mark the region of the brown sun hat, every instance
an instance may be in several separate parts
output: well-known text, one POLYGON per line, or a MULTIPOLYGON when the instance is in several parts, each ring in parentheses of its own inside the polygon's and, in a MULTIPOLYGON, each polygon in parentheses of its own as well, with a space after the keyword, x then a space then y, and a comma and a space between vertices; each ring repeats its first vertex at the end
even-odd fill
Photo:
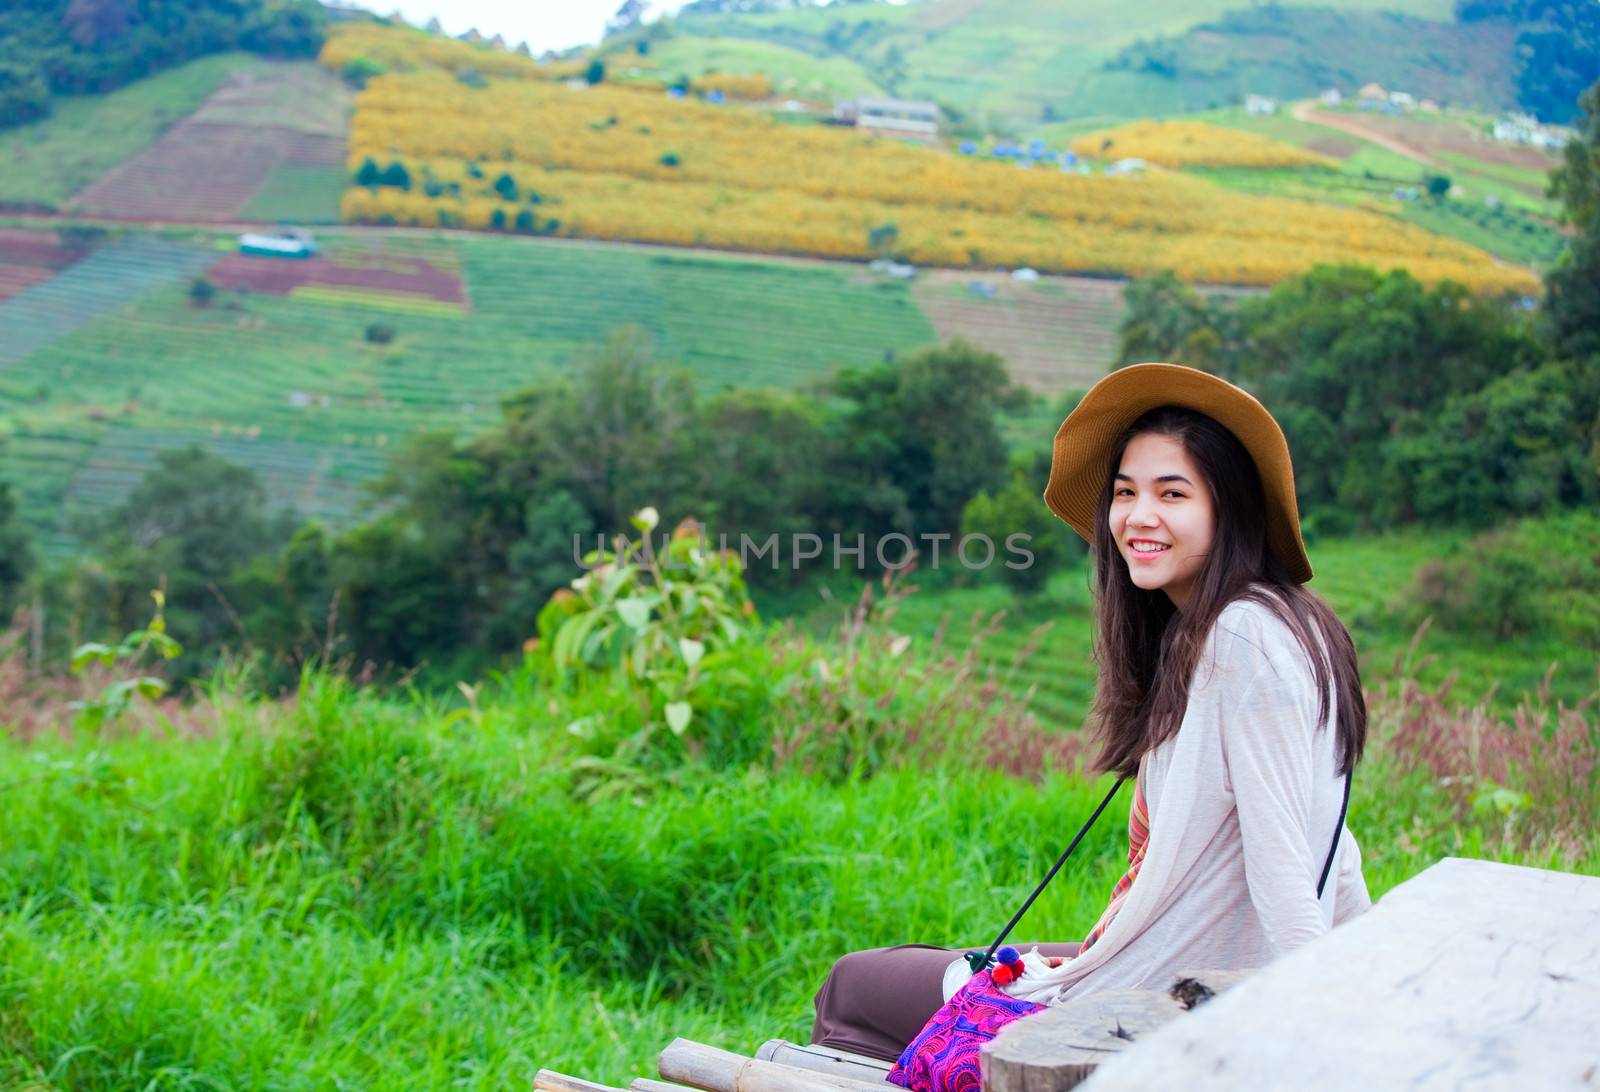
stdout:
POLYGON ((1209 415, 1228 429, 1242 442, 1258 469, 1265 491, 1268 545, 1291 579, 1303 584, 1312 578, 1311 565, 1301 536, 1292 465, 1287 442, 1277 422, 1254 396, 1225 380, 1193 368, 1167 363, 1144 363, 1117 369, 1095 384, 1059 428, 1054 440, 1051 474, 1043 497, 1052 511, 1092 544, 1096 508, 1106 482, 1113 445, 1122 432, 1146 411, 1165 405, 1183 406, 1209 415))

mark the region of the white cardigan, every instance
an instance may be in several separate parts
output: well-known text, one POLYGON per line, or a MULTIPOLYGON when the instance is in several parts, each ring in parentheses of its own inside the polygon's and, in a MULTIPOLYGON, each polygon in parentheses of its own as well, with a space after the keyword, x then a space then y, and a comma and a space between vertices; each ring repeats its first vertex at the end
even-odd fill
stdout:
MULTIPOLYGON (((1342 810, 1343 779, 1337 773, 1336 703, 1330 702, 1328 723, 1318 724, 1319 697, 1308 659, 1286 625, 1261 603, 1237 600, 1222 611, 1202 650, 1179 731, 1142 760, 1151 834, 1139 873, 1121 908, 1099 940, 1085 955, 1050 969, 1036 951, 1024 953, 1025 972, 1006 992, 1047 1006, 1117 988, 1167 989, 1180 971, 1250 969, 1263 965, 1370 907, 1356 842, 1342 827, 1333 870, 1319 903, 1315 890, 1342 810)), ((943 981, 947 1000, 971 974, 964 959, 953 962, 943 981)))

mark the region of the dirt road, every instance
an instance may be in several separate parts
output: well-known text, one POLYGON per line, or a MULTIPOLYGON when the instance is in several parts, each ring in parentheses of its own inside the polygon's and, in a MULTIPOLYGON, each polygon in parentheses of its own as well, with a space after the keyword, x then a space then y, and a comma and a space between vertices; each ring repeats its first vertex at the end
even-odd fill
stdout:
POLYGON ((1339 130, 1362 139, 1426 166, 1443 170, 1443 165, 1418 149, 1363 125, 1360 118, 1348 115, 1318 112, 1316 100, 1304 100, 1291 105, 1291 116, 1296 120, 1339 130))

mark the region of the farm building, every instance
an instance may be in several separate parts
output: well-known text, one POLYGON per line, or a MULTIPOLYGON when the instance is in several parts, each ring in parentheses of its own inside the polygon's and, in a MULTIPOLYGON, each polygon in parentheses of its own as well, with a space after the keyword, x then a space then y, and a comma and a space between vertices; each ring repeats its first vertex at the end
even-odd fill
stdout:
POLYGON ((1252 93, 1245 96, 1245 108, 1248 114, 1252 116, 1269 115, 1277 113, 1277 101, 1273 97, 1252 93))
POLYGON ((942 113, 936 103, 926 100, 909 100, 882 98, 863 98, 835 103, 833 121, 859 128, 932 139, 938 137, 942 113))

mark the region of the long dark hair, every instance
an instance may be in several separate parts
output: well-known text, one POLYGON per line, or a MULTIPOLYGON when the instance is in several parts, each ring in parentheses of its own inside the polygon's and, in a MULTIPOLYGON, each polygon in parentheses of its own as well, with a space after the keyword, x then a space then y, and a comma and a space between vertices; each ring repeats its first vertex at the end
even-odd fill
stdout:
POLYGON ((1100 746, 1096 767, 1132 777, 1143 754, 1176 734, 1186 709, 1190 685, 1207 636, 1223 609, 1238 599, 1261 602, 1286 624, 1307 655, 1320 696, 1319 723, 1327 721, 1331 696, 1336 694, 1340 773, 1352 771, 1364 748, 1367 714, 1353 642, 1334 612, 1316 595, 1290 579, 1267 545, 1265 493, 1255 463, 1236 436, 1212 417, 1186 407, 1162 406, 1144 413, 1125 430, 1113 447, 1096 515, 1094 535, 1098 682, 1092 717, 1100 746), (1135 586, 1108 525, 1115 478, 1128 443, 1142 434, 1158 434, 1178 441, 1200 470, 1214 506, 1215 528, 1210 552, 1196 578, 1185 609, 1179 612, 1161 590, 1148 591, 1135 586))

